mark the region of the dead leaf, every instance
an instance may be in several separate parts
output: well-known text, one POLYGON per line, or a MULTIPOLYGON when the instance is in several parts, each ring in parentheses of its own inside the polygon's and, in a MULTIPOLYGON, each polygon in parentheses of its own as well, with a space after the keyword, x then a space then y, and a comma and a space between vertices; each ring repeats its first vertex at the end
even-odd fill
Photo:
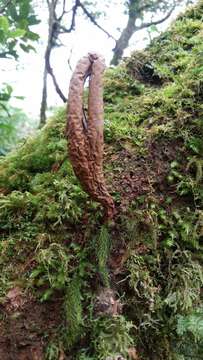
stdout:
POLYGON ((137 351, 134 347, 132 347, 128 349, 128 354, 130 358, 130 359, 135 360, 139 360, 139 357, 137 351))
POLYGON ((26 300, 24 296, 21 288, 17 286, 9 290, 6 296, 5 302, 5 306, 7 310, 16 310, 22 307, 26 300))

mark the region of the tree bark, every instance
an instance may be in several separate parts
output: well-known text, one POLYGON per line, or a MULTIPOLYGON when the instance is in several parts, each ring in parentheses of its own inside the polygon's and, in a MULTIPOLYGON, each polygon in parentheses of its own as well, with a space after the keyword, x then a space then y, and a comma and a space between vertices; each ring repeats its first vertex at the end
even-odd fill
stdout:
POLYGON ((50 62, 50 60, 51 52, 55 45, 54 44, 55 29, 54 27, 57 20, 56 17, 56 8, 58 1, 59 0, 47 0, 48 9, 49 13, 48 28, 48 38, 47 43, 44 60, 44 68, 43 83, 42 96, 40 112, 40 127, 41 127, 45 124, 46 120, 47 100, 47 78, 48 74, 51 76, 57 93, 63 101, 64 102, 66 102, 66 98, 62 92, 58 84, 52 68, 50 62))
POLYGON ((44 125, 46 121, 46 117, 47 103, 47 70, 45 65, 44 69, 43 82, 42 97, 40 111, 40 127, 44 126, 44 125))
POLYGON ((135 13, 131 15, 129 15, 129 17, 128 22, 126 26, 123 30, 120 37, 116 42, 116 45, 114 49, 113 50, 114 55, 111 61, 111 65, 117 65, 119 61, 122 57, 124 51, 128 45, 129 43, 129 41, 135 31, 135 27, 136 15, 135 13))
POLYGON ((50 57, 51 57, 51 53, 53 49, 57 44, 56 43, 58 39, 60 33, 71 32, 75 27, 75 20, 77 9, 79 5, 79 0, 76 0, 73 8, 72 9, 72 18, 70 27, 66 29, 61 24, 64 14, 66 13, 65 8, 65 0, 63 2, 63 7, 61 15, 57 18, 56 9, 57 5, 59 4, 59 0, 47 0, 48 12, 49 16, 48 21, 48 36, 46 49, 44 59, 44 67, 43 84, 41 104, 40 111, 40 128, 44 125, 46 121, 47 99, 47 79, 48 75, 50 75, 57 93, 64 103, 67 101, 65 96, 59 86, 55 75, 51 66, 50 57), (62 32, 58 32, 58 30, 62 30, 62 32))
POLYGON ((111 61, 111 65, 117 65, 123 56, 124 50, 128 47, 130 39, 134 33, 142 29, 150 27, 151 25, 155 25, 159 24, 163 22, 170 17, 177 4, 174 2, 172 2, 171 7, 169 3, 167 9, 169 9, 165 16, 161 17, 160 19, 156 20, 151 19, 151 21, 147 22, 142 22, 140 26, 136 26, 136 19, 142 19, 144 12, 154 13, 156 9, 160 9, 160 4, 163 1, 157 1, 152 4, 150 2, 138 8, 139 1, 135 0, 128 0, 128 21, 126 26, 123 30, 119 38, 116 42, 116 46, 113 50, 113 57, 111 61))
POLYGON ((41 101, 40 114, 40 127, 41 127, 45 124, 46 120, 47 100, 47 77, 48 73, 47 66, 47 55, 48 53, 50 57, 51 48, 51 44, 53 28, 54 20, 54 15, 56 3, 54 0, 48 1, 50 0, 47 0, 48 12, 49 12, 48 27, 48 36, 46 49, 44 59, 44 63, 43 82, 42 97, 41 101))
POLYGON ((63 0, 62 5, 62 11, 60 16, 57 16, 56 7, 61 4, 59 0, 47 0, 48 11, 49 15, 48 24, 48 36, 46 49, 45 56, 44 70, 43 81, 43 86, 41 103, 40 112, 40 128, 44 125, 46 121, 47 97, 47 76, 50 75, 52 79, 55 89, 57 93, 64 103, 67 101, 67 100, 60 87, 58 83, 52 67, 50 59, 52 50, 57 45, 61 46, 57 42, 59 39, 60 34, 69 33, 75 29, 75 20, 77 13, 78 8, 81 8, 83 12, 88 18, 89 20, 109 37, 113 38, 103 27, 99 25, 94 17, 91 13, 86 7, 80 0, 75 0, 72 9, 72 13, 70 25, 69 27, 63 26, 62 21, 65 14, 67 13, 65 9, 66 1, 67 0, 63 0))

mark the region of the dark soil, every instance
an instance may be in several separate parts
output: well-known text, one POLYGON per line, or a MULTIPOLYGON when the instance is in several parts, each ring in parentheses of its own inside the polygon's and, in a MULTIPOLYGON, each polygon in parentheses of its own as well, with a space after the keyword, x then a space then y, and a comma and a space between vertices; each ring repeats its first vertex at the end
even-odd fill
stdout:
POLYGON ((39 303, 31 296, 25 295, 19 291, 17 287, 9 291, 9 293, 15 292, 15 295, 9 298, 7 296, 1 308, 1 313, 2 319, 0 322, 0 360, 44 360, 44 349, 47 343, 46 338, 50 339, 61 322, 61 318, 60 314, 61 310, 61 303, 59 300, 43 303, 39 303))

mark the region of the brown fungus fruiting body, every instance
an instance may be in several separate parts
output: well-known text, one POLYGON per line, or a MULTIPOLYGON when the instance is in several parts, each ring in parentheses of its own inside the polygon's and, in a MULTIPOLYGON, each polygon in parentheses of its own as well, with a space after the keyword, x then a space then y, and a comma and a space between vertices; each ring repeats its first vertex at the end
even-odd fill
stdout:
POLYGON ((105 220, 112 219, 114 214, 114 202, 106 187, 103 171, 103 149, 104 145, 103 132, 104 121, 103 120, 103 82, 102 78, 105 67, 105 63, 103 57, 97 54, 88 54, 79 61, 72 76, 70 83, 68 103, 68 110, 67 133, 69 144, 69 157, 76 175, 85 191, 89 194, 92 199, 101 203, 105 210, 105 220), (88 113, 87 120, 84 114, 83 103, 84 82, 89 77, 88 113))

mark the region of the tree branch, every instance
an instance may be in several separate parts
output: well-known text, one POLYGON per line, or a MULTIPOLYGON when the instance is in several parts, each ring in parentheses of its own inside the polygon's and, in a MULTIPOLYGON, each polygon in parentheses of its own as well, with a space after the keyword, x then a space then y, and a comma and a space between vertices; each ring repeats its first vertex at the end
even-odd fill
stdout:
POLYGON ((71 57, 73 52, 73 48, 71 48, 70 53, 68 60, 68 65, 71 72, 73 72, 73 70, 71 64, 71 57))
POLYGON ((63 0, 63 9, 62 13, 59 18, 56 19, 59 26, 63 29, 63 33, 69 33, 73 30, 75 29, 75 19, 77 12, 77 10, 80 5, 78 0, 76 0, 74 5, 70 11, 69 12, 71 11, 72 13, 71 23, 69 28, 67 29, 64 25, 63 27, 60 23, 63 17, 67 13, 65 10, 65 1, 67 0, 63 0))
POLYGON ((61 90, 58 84, 52 68, 50 62, 50 60, 51 46, 48 46, 45 56, 45 61, 47 72, 52 78, 57 94, 58 94, 64 103, 68 100, 67 99, 61 90))
POLYGON ((158 20, 152 21, 145 23, 144 23, 139 26, 135 26, 135 32, 143 29, 153 25, 157 25, 163 22, 168 19, 171 15, 175 8, 175 6, 173 6, 167 14, 162 18, 158 20))
POLYGON ((4 104, 0 102, 0 105, 6 113, 9 118, 11 117, 11 114, 10 114, 8 109, 7 108, 4 104))
POLYGON ((7 55, 11 54, 7 51, 0 53, 0 58, 5 58, 9 59, 9 57, 7 55))
MULTIPOLYGON (((136 26, 136 20, 141 18, 141 13, 145 11, 146 9, 147 13, 153 12, 151 8, 151 3, 149 7, 149 3, 144 5, 136 10, 137 9, 133 6, 138 2, 135 0, 129 0, 128 9, 128 21, 125 28, 123 30, 118 40, 116 40, 116 45, 114 49, 113 50, 113 57, 111 61, 112 66, 113 65, 117 65, 119 61, 122 57, 124 51, 128 45, 130 40, 134 33, 140 30, 148 27, 152 25, 156 25, 161 23, 165 21, 165 20, 169 18, 176 6, 175 1, 173 1, 173 5, 165 16, 164 15, 162 19, 152 21, 154 20, 153 19, 149 22, 145 23, 144 21, 140 26, 136 26)), ((160 5, 160 1, 158 1, 154 2, 155 7, 156 6, 160 5)))
POLYGON ((65 29, 67 30, 64 32, 69 33, 71 32, 71 31, 75 29, 75 20, 77 12, 77 10, 79 6, 79 1, 77 0, 75 2, 75 4, 72 9, 72 16, 71 23, 69 29, 65 29))
POLYGON ((2 14, 4 12, 11 1, 12 0, 8 0, 4 5, 4 6, 1 7, 3 8, 0 8, 0 14, 2 14))
POLYGON ((66 12, 65 7, 66 4, 66 0, 63 0, 62 9, 61 15, 56 19, 60 22, 61 21, 63 17, 66 12))
MULTIPOLYGON (((45 54, 44 70, 43 85, 41 105, 40 112, 40 126, 43 126, 46 120, 47 98, 47 75, 49 74, 51 77, 55 88, 58 95, 59 95, 63 102, 66 102, 67 100, 60 88, 58 84, 52 68, 50 62, 50 60, 51 52, 55 45, 58 38, 58 24, 60 24, 59 20, 57 18, 56 12, 57 0, 47 0, 47 4, 49 13, 49 26, 47 44, 45 54)), ((64 2, 63 4, 63 11, 64 9, 64 2)))
MULTIPOLYGON (((149 4, 146 4, 137 9, 137 12, 140 13, 148 9, 151 9, 152 8, 152 4, 151 3, 147 3, 149 4)), ((158 0, 154 3, 153 4, 154 7, 160 4, 160 0, 158 0)))
POLYGON ((85 15, 89 18, 91 22, 107 35, 108 37, 113 39, 115 41, 117 40, 108 32, 101 26, 98 24, 94 17, 86 8, 80 1, 78 1, 79 5, 83 11, 85 15))
POLYGON ((136 12, 130 11, 130 7, 129 9, 129 12, 128 21, 126 26, 123 30, 118 40, 116 40, 116 44, 114 49, 113 50, 114 54, 112 59, 111 62, 112 65, 117 65, 123 54, 124 50, 128 45, 130 39, 134 33, 135 31, 135 23, 137 16, 136 12))

